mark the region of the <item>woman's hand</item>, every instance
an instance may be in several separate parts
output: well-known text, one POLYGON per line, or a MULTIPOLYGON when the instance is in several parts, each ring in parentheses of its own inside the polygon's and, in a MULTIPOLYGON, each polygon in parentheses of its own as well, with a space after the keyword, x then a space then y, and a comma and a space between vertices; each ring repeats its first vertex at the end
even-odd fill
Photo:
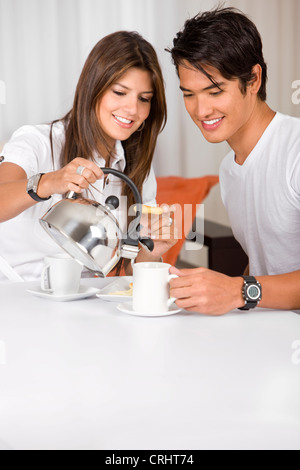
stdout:
POLYGON ((137 262, 142 261, 154 261, 158 260, 171 248, 178 242, 178 232, 173 218, 171 218, 171 210, 173 209, 168 206, 162 206, 163 211, 161 215, 153 214, 143 214, 140 222, 142 227, 141 236, 150 237, 154 243, 154 250, 150 253, 143 248, 141 250, 137 258, 137 262))
POLYGON ((69 191, 73 191, 77 193, 80 193, 88 188, 90 184, 92 184, 103 177, 103 172, 94 162, 80 157, 77 157, 64 167, 56 171, 47 173, 41 178, 38 190, 38 195, 43 198, 49 197, 54 194, 64 194, 69 191))

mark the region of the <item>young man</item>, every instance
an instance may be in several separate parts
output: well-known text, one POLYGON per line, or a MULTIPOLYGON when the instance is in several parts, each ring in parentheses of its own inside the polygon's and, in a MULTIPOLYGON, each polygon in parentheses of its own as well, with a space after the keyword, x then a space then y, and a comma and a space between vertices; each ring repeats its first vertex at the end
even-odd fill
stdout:
POLYGON ((171 281, 171 296, 177 298, 177 305, 185 309, 212 315, 220 315, 236 308, 249 309, 257 306, 266 308, 294 310, 300 309, 300 120, 274 112, 266 103, 266 91, 267 69, 263 56, 261 38, 255 26, 245 15, 235 9, 227 8, 207 12, 187 21, 183 30, 177 34, 171 54, 178 73, 187 111, 206 139, 212 143, 227 141, 232 150, 223 161, 220 170, 220 181, 222 198, 229 215, 234 234, 249 257, 248 275, 234 278, 202 268, 179 271, 172 267, 171 272, 180 276, 171 281))

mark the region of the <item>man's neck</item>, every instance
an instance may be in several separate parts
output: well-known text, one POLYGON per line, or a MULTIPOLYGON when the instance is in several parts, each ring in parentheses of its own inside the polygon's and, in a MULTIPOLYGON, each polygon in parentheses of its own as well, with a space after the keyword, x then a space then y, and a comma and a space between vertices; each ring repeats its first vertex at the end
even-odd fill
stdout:
POLYGON ((228 140, 228 143, 235 153, 235 159, 237 164, 242 165, 255 147, 274 117, 276 113, 272 110, 269 107, 265 102, 258 102, 252 115, 247 124, 234 136, 228 140))

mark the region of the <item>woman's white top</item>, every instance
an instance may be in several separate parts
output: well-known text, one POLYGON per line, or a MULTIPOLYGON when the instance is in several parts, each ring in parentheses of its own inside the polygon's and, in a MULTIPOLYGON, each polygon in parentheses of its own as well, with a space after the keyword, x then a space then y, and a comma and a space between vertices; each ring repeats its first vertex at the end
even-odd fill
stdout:
MULTIPOLYGON (((47 201, 38 203, 11 220, 0 224, 0 240, 1 246, 0 255, 25 281, 36 280, 40 278, 43 262, 45 256, 61 252, 60 248, 45 231, 40 225, 39 220, 48 210, 54 204, 64 197, 56 194, 47 201)), ((23 168, 28 178, 39 173, 47 173, 59 169, 61 151, 65 141, 65 130, 62 121, 53 125, 53 147, 54 167, 51 157, 50 136, 50 125, 24 126, 17 130, 9 141, 4 147, 1 154, 5 157, 4 161, 16 164, 23 168)), ((112 175, 108 175, 104 187, 104 180, 98 180, 94 185, 101 193, 90 188, 91 192, 85 195, 89 198, 94 199, 103 205, 108 195, 116 195, 120 200, 120 206, 114 213, 122 229, 125 230, 127 218, 126 216, 127 210, 126 198, 121 196, 122 186, 122 180, 112 175)), ((157 186, 153 168, 144 183, 142 193, 143 204, 155 205, 157 186)), ((117 141, 115 154, 111 159, 109 167, 124 172, 126 165, 124 150, 120 141, 117 141)), ((95 162, 101 167, 105 167, 105 162, 102 157, 97 157, 95 162)), ((0 262, 0 283, 8 279, 2 274, 0 262)))

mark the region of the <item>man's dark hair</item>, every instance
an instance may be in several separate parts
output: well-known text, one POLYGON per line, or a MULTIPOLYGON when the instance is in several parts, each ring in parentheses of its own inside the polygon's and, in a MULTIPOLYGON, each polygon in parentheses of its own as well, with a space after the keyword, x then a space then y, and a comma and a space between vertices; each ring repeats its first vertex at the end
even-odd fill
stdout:
POLYGON ((245 95, 248 84, 255 78, 252 70, 255 65, 259 64, 262 69, 262 81, 258 96, 262 101, 266 101, 267 66, 263 57, 261 36, 253 22, 239 10, 232 8, 219 8, 198 14, 194 18, 187 20, 182 31, 178 33, 173 42, 174 47, 168 50, 172 55, 173 61, 177 69, 185 61, 203 73, 215 84, 214 80, 202 67, 206 65, 212 66, 218 70, 224 78, 229 80, 239 78, 241 86, 241 92, 245 95))

